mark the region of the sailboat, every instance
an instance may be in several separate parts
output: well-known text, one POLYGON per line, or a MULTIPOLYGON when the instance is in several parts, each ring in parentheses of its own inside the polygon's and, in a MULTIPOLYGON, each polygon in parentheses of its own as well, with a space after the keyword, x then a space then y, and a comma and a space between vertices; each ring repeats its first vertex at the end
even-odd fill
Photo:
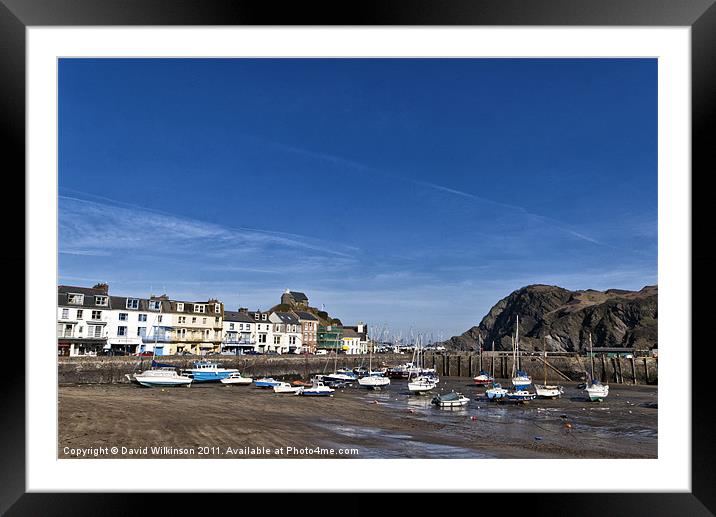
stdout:
POLYGON ((422 355, 422 349, 419 340, 415 347, 413 360, 416 365, 416 376, 411 382, 412 370, 408 373, 408 388, 411 393, 425 393, 435 388, 437 384, 436 376, 423 374, 422 355))
POLYGON ((602 383, 594 377, 594 359, 592 351, 592 341, 591 334, 589 334, 591 366, 591 379, 585 389, 588 395, 589 401, 601 401, 608 396, 609 386, 602 383))
POLYGON ((520 369, 519 335, 519 315, 516 316, 516 327, 513 350, 514 354, 513 369, 512 383, 516 391, 517 390, 522 390, 528 388, 531 383, 532 385, 532 380, 525 371, 520 369))
POLYGON ((330 374, 321 376, 322 382, 331 387, 342 387, 349 385, 358 380, 357 375, 351 371, 346 369, 338 370, 337 367, 337 356, 338 352, 337 347, 333 350, 334 354, 334 372, 330 374))
POLYGON ((518 402, 532 400, 536 398, 536 394, 527 390, 532 381, 525 371, 521 370, 519 361, 520 357, 519 352, 519 316, 517 316, 514 344, 513 348, 514 352, 513 370, 512 383, 515 390, 506 392, 505 399, 518 402))
POLYGON ((362 377, 358 380, 359 385, 369 389, 378 390, 385 386, 390 385, 390 379, 384 376, 382 372, 374 372, 372 369, 372 351, 373 347, 371 346, 369 353, 369 366, 367 374, 362 377))
POLYGON ((535 384, 535 390, 538 397, 543 398, 547 398, 551 399, 560 398, 564 391, 562 386, 556 385, 547 385, 547 352, 545 346, 543 363, 544 369, 544 385, 535 384))

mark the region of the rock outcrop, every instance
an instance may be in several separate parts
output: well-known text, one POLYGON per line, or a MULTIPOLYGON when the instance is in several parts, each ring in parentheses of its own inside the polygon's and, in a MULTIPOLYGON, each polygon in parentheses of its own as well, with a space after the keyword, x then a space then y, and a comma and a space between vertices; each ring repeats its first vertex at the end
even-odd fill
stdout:
POLYGON ((658 286, 647 286, 639 291, 630 291, 611 289, 603 292, 594 290, 572 291, 557 286, 539 285, 530 285, 515 291, 497 303, 479 323, 461 335, 452 337, 442 344, 449 350, 477 350, 481 343, 484 350, 491 350, 493 341, 495 350, 511 350, 518 315, 520 350, 541 350, 582 352, 588 349, 590 334, 594 347, 624 347, 642 350, 657 348, 658 334, 658 286))

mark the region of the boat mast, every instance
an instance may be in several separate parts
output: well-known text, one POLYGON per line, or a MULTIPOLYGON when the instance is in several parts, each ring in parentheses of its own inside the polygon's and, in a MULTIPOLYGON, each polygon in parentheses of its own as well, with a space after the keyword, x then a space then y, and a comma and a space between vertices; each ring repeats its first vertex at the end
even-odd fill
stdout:
POLYGON ((515 338, 516 352, 517 370, 519 374, 520 366, 519 361, 520 357, 519 352, 519 315, 516 315, 516 327, 515 338))
POLYGON ((594 380, 594 360, 592 348, 592 342, 591 333, 589 333, 590 352, 591 366, 591 375, 592 383, 594 380))

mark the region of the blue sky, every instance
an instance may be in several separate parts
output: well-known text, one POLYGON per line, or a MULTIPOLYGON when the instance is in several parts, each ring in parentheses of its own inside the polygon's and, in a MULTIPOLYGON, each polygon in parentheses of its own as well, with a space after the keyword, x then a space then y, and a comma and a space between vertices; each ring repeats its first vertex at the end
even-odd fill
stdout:
POLYGON ((175 299, 220 298, 228 307, 270 308, 286 288, 307 292, 312 303, 349 323, 361 320, 393 332, 427 332, 447 338, 479 322, 494 303, 517 288, 537 282, 575 289, 639 288, 657 282, 657 60, 648 59, 92 59, 62 59, 59 68, 59 282, 83 286, 106 280, 113 294, 143 296, 165 292, 175 299))

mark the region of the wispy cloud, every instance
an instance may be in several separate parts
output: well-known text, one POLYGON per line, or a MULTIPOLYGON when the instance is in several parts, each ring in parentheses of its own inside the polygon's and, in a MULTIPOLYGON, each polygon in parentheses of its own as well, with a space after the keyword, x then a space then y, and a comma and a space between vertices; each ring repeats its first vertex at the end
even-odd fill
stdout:
POLYGON ((457 189, 434 183, 407 177, 327 153, 318 152, 262 139, 264 144, 284 151, 319 160, 354 171, 376 175, 411 184, 435 191, 465 198, 505 210, 521 215, 533 221, 539 222, 577 239, 601 246, 613 247, 584 233, 571 228, 566 224, 552 218, 531 212, 524 207, 497 201, 457 189))

